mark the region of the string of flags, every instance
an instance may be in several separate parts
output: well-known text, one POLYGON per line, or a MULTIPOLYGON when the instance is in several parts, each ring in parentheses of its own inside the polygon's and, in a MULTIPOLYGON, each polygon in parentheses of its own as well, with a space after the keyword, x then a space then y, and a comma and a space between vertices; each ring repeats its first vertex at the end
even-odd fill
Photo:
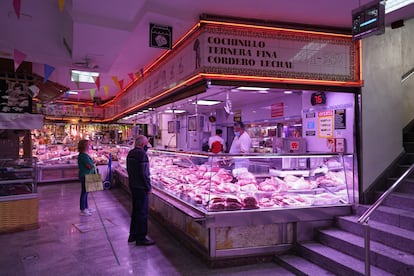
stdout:
MULTIPOLYGON (((20 66, 27 58, 27 54, 15 48, 13 51, 14 66, 14 70, 17 71, 20 66)), ((54 72, 56 68, 53 66, 48 64, 44 64, 43 69, 43 83, 46 83, 54 72)), ((91 99, 94 100, 96 93, 101 91, 101 79, 98 75, 98 77, 94 77, 94 81, 96 88, 89 89, 91 99)), ((129 78, 131 82, 135 82, 139 79, 144 79, 144 68, 140 68, 139 71, 135 72, 128 73, 129 78)), ((13 0, 12 3, 14 11, 16 15, 17 19, 20 19, 21 11, 21 0, 13 0)), ((116 87, 120 90, 124 90, 124 79, 118 79, 118 76, 112 76, 112 79, 116 87)), ((57 0, 58 8, 60 13, 64 12, 65 4, 65 0, 57 0)), ((103 85, 104 93, 105 97, 108 97, 109 93, 109 85, 103 85)), ((79 91, 80 87, 79 77, 74 76, 74 81, 79 91)), ((37 108, 39 112, 43 105, 37 102, 37 108)), ((68 99, 69 97, 69 90, 65 94, 65 98, 68 99)), ((78 93, 78 100, 80 99, 80 95, 78 93)), ((78 107, 76 106, 73 108, 78 109, 78 107)), ((90 111, 92 108, 90 105, 90 111)), ((85 110, 85 108, 82 109, 85 110)))

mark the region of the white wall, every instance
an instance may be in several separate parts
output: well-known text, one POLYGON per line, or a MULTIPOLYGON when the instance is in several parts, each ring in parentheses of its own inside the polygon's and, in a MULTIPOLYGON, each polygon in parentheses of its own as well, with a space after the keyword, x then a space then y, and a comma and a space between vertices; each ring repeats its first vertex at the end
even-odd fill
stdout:
POLYGON ((362 90, 362 181, 364 191, 403 150, 402 143, 402 130, 414 117, 414 111, 413 78, 406 83, 402 84, 401 79, 402 74, 414 65, 413 45, 414 19, 405 22, 405 27, 397 29, 386 28, 385 34, 366 38, 362 42, 362 58, 364 86, 362 90))
MULTIPOLYGON (((402 50, 402 70, 401 75, 407 72, 414 67, 414 19, 405 22, 405 27, 401 28, 401 44, 403 45, 402 50)), ((414 119, 414 74, 408 79, 402 83, 403 96, 406 100, 403 101, 404 111, 404 125, 406 125, 414 119)))

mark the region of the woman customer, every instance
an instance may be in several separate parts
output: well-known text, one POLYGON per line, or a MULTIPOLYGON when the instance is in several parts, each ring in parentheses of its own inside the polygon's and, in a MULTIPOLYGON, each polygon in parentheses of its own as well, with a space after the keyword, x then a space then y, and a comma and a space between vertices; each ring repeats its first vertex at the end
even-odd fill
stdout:
POLYGON ((88 207, 88 192, 86 192, 85 181, 85 174, 93 174, 95 170, 95 166, 92 158, 88 155, 89 149, 89 140, 80 140, 78 144, 78 153, 79 151, 78 160, 79 176, 81 184, 80 207, 81 212, 80 215, 85 216, 90 216, 94 210, 94 209, 88 207))

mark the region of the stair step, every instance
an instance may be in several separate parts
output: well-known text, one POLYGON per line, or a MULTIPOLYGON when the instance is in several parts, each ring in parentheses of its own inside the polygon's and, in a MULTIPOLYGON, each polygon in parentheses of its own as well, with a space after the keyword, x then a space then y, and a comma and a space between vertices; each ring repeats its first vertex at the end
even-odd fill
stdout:
POLYGON ((414 132, 410 131, 408 132, 404 132, 403 135, 403 141, 414 141, 414 132))
POLYGON ((301 276, 310 275, 327 276, 336 275, 305 259, 298 256, 292 255, 283 255, 281 256, 276 256, 275 261, 277 264, 290 271, 296 275, 301 276))
POLYGON ((414 163, 414 153, 410 153, 409 152, 405 153, 404 157, 401 159, 400 164, 406 164, 410 165, 414 163))
MULTIPOLYGON (((403 209, 386 206, 379 206, 371 215, 370 222, 374 220, 378 222, 391 225, 402 228, 408 230, 414 230, 414 213, 403 209)), ((356 215, 360 216, 370 207, 365 205, 360 205, 356 210, 356 215)))
MULTIPOLYGON (((414 255, 399 250, 371 240, 370 245, 371 257, 370 255, 371 264, 396 275, 414 275, 414 255)), ((319 230, 318 240, 323 244, 333 248, 358 259, 364 261, 365 255, 364 238, 361 237, 348 232, 337 229, 326 229, 322 230, 319 230)))
POLYGON ((404 148, 407 153, 413 153, 414 151, 414 141, 408 141, 404 140, 403 145, 404 148))
MULTIPOLYGON (((365 263, 362 261, 327 246, 314 242, 306 242, 298 245, 298 250, 301 256, 322 267, 330 271, 334 271, 336 275, 365 275, 365 263)), ((377 267, 371 265, 371 274, 377 276, 384 275, 394 275, 377 267)))
MULTIPOLYGON (((391 225, 386 224, 375 221, 369 221, 370 231, 370 235, 371 241, 375 241, 380 242, 388 246, 402 250, 414 255, 414 232, 391 225)), ((341 229, 360 236, 364 236, 365 232, 364 226, 357 222, 358 218, 357 216, 348 216, 344 217, 336 217, 336 225, 341 229)))
MULTIPOLYGON (((406 178, 399 186, 396 191, 402 193, 414 194, 414 178, 412 177, 408 177, 410 178, 406 178)), ((396 182, 399 177, 389 177, 391 178, 387 178, 387 187, 389 187, 396 182)))
POLYGON ((408 209, 414 211, 414 194, 395 192, 391 193, 386 200, 383 203, 384 205, 397 208, 402 207, 405 209, 408 209))

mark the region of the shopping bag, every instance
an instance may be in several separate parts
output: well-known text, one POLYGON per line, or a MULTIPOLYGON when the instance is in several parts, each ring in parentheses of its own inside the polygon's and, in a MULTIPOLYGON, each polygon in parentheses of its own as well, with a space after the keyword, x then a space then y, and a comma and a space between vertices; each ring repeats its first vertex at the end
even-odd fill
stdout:
POLYGON ((97 173, 96 168, 94 174, 89 174, 85 175, 85 184, 86 192, 102 191, 103 189, 103 184, 102 177, 100 173, 97 173))

